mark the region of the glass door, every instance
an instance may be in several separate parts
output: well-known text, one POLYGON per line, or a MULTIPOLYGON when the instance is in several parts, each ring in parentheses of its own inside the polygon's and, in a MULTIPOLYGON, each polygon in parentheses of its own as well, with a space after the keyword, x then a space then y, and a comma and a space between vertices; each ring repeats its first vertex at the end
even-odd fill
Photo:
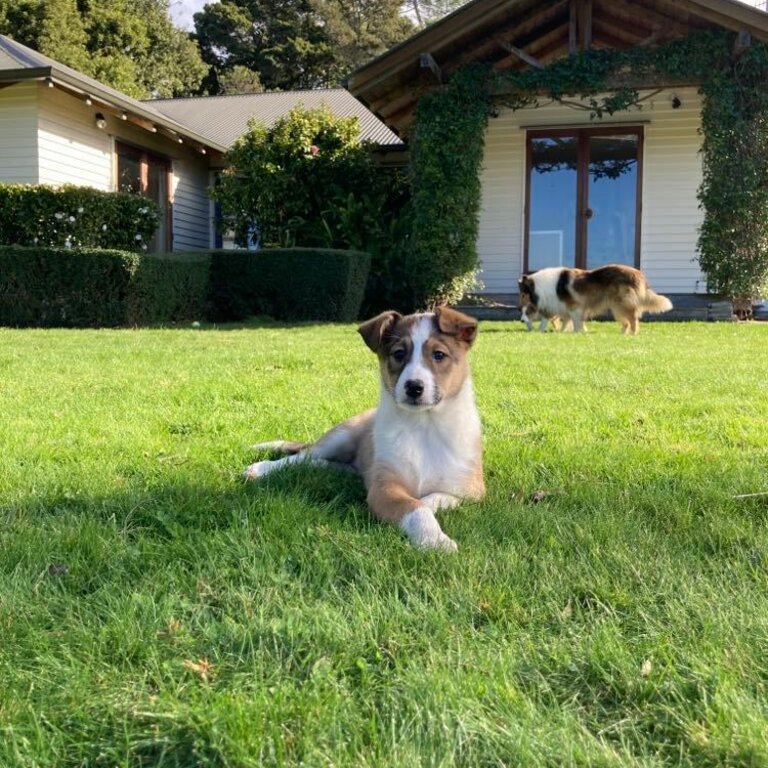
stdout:
POLYGON ((642 150, 642 128, 588 128, 528 132, 528 176, 526 210, 525 273, 552 266, 572 266, 591 269, 609 263, 639 264, 640 171, 642 150))
POLYGON ((528 165, 529 169, 528 181, 527 272, 551 266, 575 266, 577 250, 575 226, 578 196, 578 135, 574 133, 529 137, 528 165))
POLYGON ((611 263, 619 263, 634 266, 638 260, 639 233, 638 220, 640 141, 639 133, 594 134, 588 136, 588 188, 586 198, 586 268, 592 269, 611 263))

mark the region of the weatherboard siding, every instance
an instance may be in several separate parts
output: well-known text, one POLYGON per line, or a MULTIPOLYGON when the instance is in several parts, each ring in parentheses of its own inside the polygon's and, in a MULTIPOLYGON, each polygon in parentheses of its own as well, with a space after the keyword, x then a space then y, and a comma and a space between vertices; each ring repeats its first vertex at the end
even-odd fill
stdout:
POLYGON ((36 135, 37 87, 36 83, 21 83, 0 89, 0 182, 13 183, 38 183, 38 155, 36 135))
POLYGON ((205 250, 211 246, 211 209, 208 188, 209 173, 207 163, 186 158, 174 160, 173 229, 173 251, 205 250))
POLYGON ((504 110, 489 122, 482 174, 482 199, 478 245, 482 271, 480 275, 485 293, 516 293, 523 262, 525 182, 525 127, 594 126, 640 123, 644 126, 644 160, 642 184, 641 243, 641 266, 657 290, 670 293, 695 293, 704 290, 703 276, 695 259, 698 231, 702 218, 695 195, 702 179, 700 121, 701 100, 694 87, 675 90, 682 103, 679 109, 671 108, 672 91, 663 91, 644 102, 643 110, 589 122, 589 112, 555 104, 515 112, 504 110))
POLYGON ((107 132, 96 127, 95 116, 97 109, 56 89, 50 89, 41 84, 40 88, 44 90, 39 101, 38 122, 39 182, 54 185, 69 184, 92 187, 107 192, 113 188, 112 142, 107 132))

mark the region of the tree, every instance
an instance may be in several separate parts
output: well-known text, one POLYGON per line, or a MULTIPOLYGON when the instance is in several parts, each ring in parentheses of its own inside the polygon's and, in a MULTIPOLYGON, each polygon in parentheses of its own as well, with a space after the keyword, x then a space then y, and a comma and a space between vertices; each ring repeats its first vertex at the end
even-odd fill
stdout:
POLYGON ((401 0, 315 0, 316 6, 324 19, 336 56, 336 67, 339 73, 343 77, 406 38, 414 31, 414 24, 401 14, 401 0))
POLYGON ((203 58, 211 69, 205 85, 211 93, 219 92, 221 80, 234 67, 243 66, 257 73, 263 86, 269 90, 285 90, 334 86, 353 69, 406 37, 413 28, 412 23, 400 16, 398 0, 281 0, 224 0, 204 6, 203 12, 195 14, 196 35, 203 58))
POLYGON ((172 25, 168 10, 168 0, 0 0, 0 31, 21 43, 76 69, 134 97, 187 95, 198 91, 206 69, 195 44, 186 33, 172 25))

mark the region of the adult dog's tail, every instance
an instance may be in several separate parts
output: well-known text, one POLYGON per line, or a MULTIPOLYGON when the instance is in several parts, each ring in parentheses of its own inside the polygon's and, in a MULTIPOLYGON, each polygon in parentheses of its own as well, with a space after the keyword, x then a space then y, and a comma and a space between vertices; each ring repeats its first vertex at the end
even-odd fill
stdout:
POLYGON ((654 313, 661 313, 669 311, 673 308, 672 302, 665 296, 656 293, 647 286, 645 292, 641 300, 641 305, 642 310, 654 313))

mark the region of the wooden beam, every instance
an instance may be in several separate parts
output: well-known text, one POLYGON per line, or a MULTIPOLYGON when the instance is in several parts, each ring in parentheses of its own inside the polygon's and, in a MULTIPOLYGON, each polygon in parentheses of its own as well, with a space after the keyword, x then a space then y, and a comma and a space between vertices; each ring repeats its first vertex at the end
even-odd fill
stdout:
POLYGON ((586 51, 591 49, 593 32, 592 25, 592 0, 578 0, 578 21, 579 43, 579 50, 586 51))
POLYGON ((569 23, 568 46, 568 52, 571 57, 576 54, 578 49, 577 10, 577 0, 570 0, 569 7, 569 23))
POLYGON ((421 53, 419 57, 419 65, 422 72, 429 70, 435 78, 438 84, 443 84, 443 77, 441 69, 433 57, 431 53, 421 53))
POLYGON ((536 58, 525 51, 513 45, 502 40, 499 40, 498 43, 502 48, 520 59, 524 62, 535 68, 541 69, 544 67, 543 63, 536 58))

